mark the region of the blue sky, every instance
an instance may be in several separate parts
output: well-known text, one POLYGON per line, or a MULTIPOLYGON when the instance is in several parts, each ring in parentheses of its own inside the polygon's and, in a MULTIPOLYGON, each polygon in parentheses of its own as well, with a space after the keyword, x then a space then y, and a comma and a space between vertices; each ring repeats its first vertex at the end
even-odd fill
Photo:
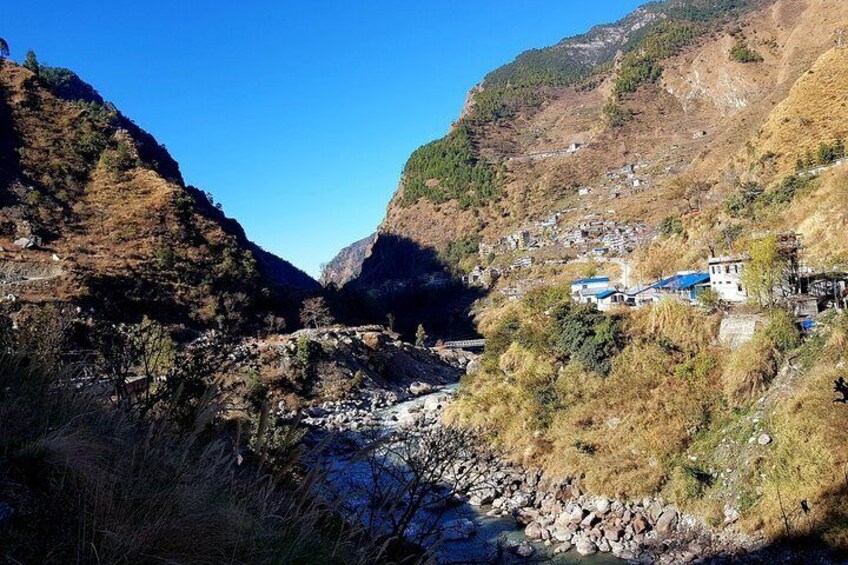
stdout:
POLYGON ((212 193, 229 215, 238 219, 255 242, 313 274, 343 246, 372 232, 381 220, 408 154, 420 145, 443 135, 457 116, 467 91, 486 74, 526 49, 545 46, 597 24, 616 20, 643 2, 636 0, 417 0, 332 0, 230 1, 148 0, 144 2, 46 1, 9 2, 0 13, 0 36, 9 41, 13 58, 21 61, 26 50, 32 47, 44 63, 73 69, 166 146, 180 163, 186 181, 212 193))

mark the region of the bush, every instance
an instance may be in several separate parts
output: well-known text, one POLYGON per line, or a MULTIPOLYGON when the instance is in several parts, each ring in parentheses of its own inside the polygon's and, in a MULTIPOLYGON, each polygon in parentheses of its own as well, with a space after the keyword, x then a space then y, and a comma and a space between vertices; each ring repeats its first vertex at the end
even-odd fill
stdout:
POLYGON ((760 54, 750 48, 745 42, 746 41, 739 39, 731 49, 730 54, 730 60, 743 63, 758 63, 764 60, 760 54))
POLYGON ((657 229, 658 234, 663 237, 670 237, 683 234, 684 230, 681 218, 678 216, 668 216, 661 221, 657 229))
POLYGON ((574 359, 581 362, 586 368, 601 375, 607 375, 611 368, 612 358, 620 352, 624 344, 624 338, 619 319, 600 312, 592 305, 566 305, 561 307, 552 316, 553 320, 552 341, 556 353, 566 359, 574 359))

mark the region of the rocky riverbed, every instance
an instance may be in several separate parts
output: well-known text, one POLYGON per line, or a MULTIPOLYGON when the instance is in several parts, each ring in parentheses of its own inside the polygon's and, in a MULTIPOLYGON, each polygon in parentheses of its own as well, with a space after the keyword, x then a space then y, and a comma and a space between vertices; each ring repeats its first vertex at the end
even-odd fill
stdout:
MULTIPOLYGON (((763 550, 763 543, 734 533, 718 533, 698 520, 657 499, 650 498, 634 501, 619 501, 584 493, 576 480, 548 478, 541 471, 525 469, 485 451, 472 450, 455 462, 456 469, 474 465, 477 470, 473 484, 454 484, 455 507, 440 515, 443 542, 437 552, 442 562, 497 562, 501 563, 549 560, 558 563, 615 563, 623 560, 632 563, 711 563, 762 562, 762 557, 744 557, 763 550)), ((305 410, 302 421, 320 434, 334 432, 332 455, 337 475, 344 478, 337 485, 342 497, 357 477, 367 474, 367 470, 353 463, 354 454, 373 439, 373 432, 427 434, 440 427, 442 414, 455 392, 456 385, 436 386, 416 381, 403 391, 372 391, 352 400, 325 403, 305 410)))

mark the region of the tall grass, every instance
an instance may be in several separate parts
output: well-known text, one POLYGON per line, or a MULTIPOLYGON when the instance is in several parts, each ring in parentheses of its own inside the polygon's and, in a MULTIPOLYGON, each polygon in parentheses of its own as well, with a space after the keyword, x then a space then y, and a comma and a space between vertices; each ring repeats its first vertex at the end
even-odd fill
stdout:
POLYGON ((198 421, 192 431, 179 431, 165 419, 147 420, 117 409, 85 391, 76 391, 63 385, 61 375, 22 358, 1 356, 0 369, 0 498, 13 508, 11 523, 0 531, 0 545, 4 559, 22 563, 154 563, 289 563, 372 562, 368 540, 362 540, 311 492, 311 485, 319 476, 310 472, 298 478, 297 484, 281 484, 259 469, 248 453, 243 461, 233 436, 211 428, 208 420, 198 421))

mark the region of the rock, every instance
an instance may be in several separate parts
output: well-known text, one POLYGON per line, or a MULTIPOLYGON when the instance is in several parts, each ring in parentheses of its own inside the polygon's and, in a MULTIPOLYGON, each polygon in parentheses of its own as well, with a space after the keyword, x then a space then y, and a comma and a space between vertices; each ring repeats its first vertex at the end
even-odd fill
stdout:
POLYGON ((32 239, 26 238, 19 238, 13 242, 13 245, 22 249, 29 249, 35 246, 35 244, 32 239))
POLYGON ((543 536, 543 529, 541 524, 537 521, 533 521, 528 524, 524 532, 526 537, 532 540, 540 540, 543 536))
POLYGON ((382 333, 378 332, 364 332, 361 336, 362 342, 369 348, 373 350, 379 349, 385 342, 385 337, 382 333))
POLYGON ((595 510, 598 515, 602 516, 608 513, 610 509, 610 501, 604 497, 600 497, 595 500, 595 510))
POLYGON ((585 556, 591 555, 597 553, 597 547, 594 543, 589 540, 584 538, 578 541, 574 546, 578 554, 585 556))
POLYGON ((520 543, 515 549, 515 553, 519 556, 525 558, 529 557, 533 555, 535 551, 533 547, 527 542, 520 543))
POLYGON ((638 516, 631 523, 633 530, 635 534, 641 534, 649 529, 649 525, 646 519, 642 516, 638 516))
POLYGON ((655 527, 658 533, 665 535, 672 533, 678 521, 678 516, 676 511, 670 508, 663 512, 657 521, 655 527))
POLYGON ((564 529, 555 528, 552 532, 552 537, 556 540, 562 542, 570 542, 573 537, 573 533, 571 531, 564 529))
POLYGON ((461 540, 470 538, 475 534, 478 528, 477 523, 469 519, 458 519, 446 524, 442 537, 446 540, 461 540))
POLYGON ((51 255, 51 260, 55 262, 57 262, 61 261, 61 258, 55 253, 51 255))
POLYGON ((591 512, 587 515, 586 515, 580 523, 581 526, 585 528, 591 528, 595 524, 600 521, 596 513, 591 512))
POLYGON ((609 528, 604 528, 604 538, 611 541, 616 541, 620 540, 623 534, 622 530, 616 527, 609 528))
POLYGON ((561 544, 554 550, 554 554, 560 554, 565 553, 571 550, 572 546, 571 544, 566 542, 561 544))
POLYGON ((438 395, 428 396, 424 401, 423 407, 424 411, 431 412, 436 412, 442 409, 447 402, 449 398, 445 395, 438 395))
POLYGON ((763 433, 757 437, 757 442, 759 445, 764 446, 769 444, 773 441, 771 436, 767 433, 763 433))
POLYGON ((597 543, 597 547, 600 552, 607 553, 611 552, 612 549, 608 540, 601 538, 597 543))
POLYGON ((725 504, 724 509, 725 522, 729 524, 738 521, 741 516, 740 510, 736 506, 729 504, 725 504))
POLYGON ((418 381, 416 381, 409 385, 408 389, 409 393, 415 396, 419 396, 433 392, 433 388, 430 384, 418 381))
POLYGON ((579 506, 575 505, 571 510, 560 515, 555 522, 555 526, 563 528, 571 524, 578 524, 582 521, 586 514, 584 510, 579 506))

